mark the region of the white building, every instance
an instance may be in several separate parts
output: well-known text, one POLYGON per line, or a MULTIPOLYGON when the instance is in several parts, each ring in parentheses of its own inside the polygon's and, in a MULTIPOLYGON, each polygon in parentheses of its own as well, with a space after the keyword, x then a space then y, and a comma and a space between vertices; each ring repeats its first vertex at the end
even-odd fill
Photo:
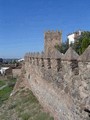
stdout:
POLYGON ((73 44, 77 38, 80 37, 82 32, 79 30, 79 31, 69 34, 67 37, 69 41, 69 46, 72 42, 73 44))
POLYGON ((20 62, 24 61, 24 58, 20 59, 17 61, 20 62))
POLYGON ((1 75, 4 75, 6 72, 7 69, 8 71, 9 67, 1 67, 0 71, 1 75))

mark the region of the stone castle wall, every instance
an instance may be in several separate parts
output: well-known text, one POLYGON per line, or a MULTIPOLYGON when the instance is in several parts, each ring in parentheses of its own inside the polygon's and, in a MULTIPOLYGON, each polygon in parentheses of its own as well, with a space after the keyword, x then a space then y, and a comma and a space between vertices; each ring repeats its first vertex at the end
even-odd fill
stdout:
MULTIPOLYGON (((64 55, 63 55, 58 51, 55 48, 53 51, 53 48, 51 53, 49 56, 49 51, 46 49, 50 46, 45 44, 48 47, 45 47, 45 52, 39 53, 27 53, 25 56, 25 61, 23 65, 24 77, 24 79, 25 85, 29 87, 38 99, 39 101, 45 109, 52 113, 53 117, 54 115, 55 120, 89 120, 90 118, 90 46, 88 47, 84 53, 80 56, 70 47, 64 55)), ((54 44, 58 42, 55 39, 54 44)))
POLYGON ((13 78, 14 77, 19 77, 21 74, 21 69, 12 69, 13 78))

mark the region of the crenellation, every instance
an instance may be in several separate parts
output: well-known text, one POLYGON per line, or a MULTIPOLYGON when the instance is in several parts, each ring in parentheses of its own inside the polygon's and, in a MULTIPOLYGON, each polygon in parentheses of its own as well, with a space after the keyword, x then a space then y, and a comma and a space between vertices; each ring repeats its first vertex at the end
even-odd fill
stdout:
POLYGON ((30 57, 30 64, 32 64, 32 57, 30 57))
POLYGON ((38 67, 39 65, 39 58, 36 58, 37 64, 38 67))
POLYGON ((51 69, 51 59, 50 58, 46 58, 44 59, 45 69, 51 69))
POLYGON ((44 58, 40 58, 40 66, 43 67, 44 67, 44 58))
POLYGON ((42 51, 40 55, 40 58, 45 58, 45 53, 42 51))
POLYGON ((51 59, 51 69, 54 71, 58 72, 62 71, 61 58, 56 58, 58 59, 51 59))
POLYGON ((88 47, 84 52, 78 59, 78 61, 86 62, 90 62, 90 44, 88 47))
POLYGON ((62 33, 58 31, 54 32, 55 31, 47 31, 49 32, 45 32, 45 38, 44 36, 45 40, 45 47, 44 45, 45 55, 48 56, 49 55, 50 56, 55 50, 55 46, 57 45, 61 45, 62 43, 62 33))
POLYGON ((57 120, 88 120, 90 119, 89 114, 84 110, 90 111, 90 46, 86 49, 84 53, 80 56, 70 47, 63 56, 58 50, 55 49, 55 45, 57 44, 61 45, 61 35, 62 33, 58 31, 47 31, 49 32, 45 32, 45 51, 40 53, 29 53, 25 54, 25 64, 23 67, 25 70, 26 71, 25 76, 25 80, 27 80, 29 82, 30 88, 36 96, 41 104, 48 109, 57 120))
POLYGON ((58 51, 57 50, 53 52, 52 56, 51 57, 45 56, 44 52, 40 53, 39 52, 35 53, 36 52, 32 53, 27 53, 25 56, 26 61, 28 61, 33 64, 39 66, 39 65, 43 67, 57 71, 57 72, 62 71, 67 72, 68 70, 72 72, 71 74, 74 73, 74 75, 80 74, 79 73, 78 64, 78 60, 75 59, 78 59, 78 55, 71 49, 73 48, 69 48, 65 54, 66 55, 63 55, 58 51))
POLYGON ((85 69, 86 70, 88 68, 90 68, 90 66, 89 62, 87 62, 83 61, 83 62, 84 63, 80 62, 79 55, 70 47, 65 54, 66 55, 63 55, 58 51, 57 50, 53 52, 52 56, 51 57, 47 56, 45 56, 44 52, 40 53, 39 52, 35 53, 36 52, 32 53, 28 53, 25 55, 25 59, 28 63, 29 60, 30 64, 33 63, 35 65, 44 67, 50 69, 54 70, 58 72, 60 71, 64 71, 64 73, 68 73, 67 72, 69 69, 69 73, 76 75, 80 74, 78 73, 85 69), (78 67, 82 67, 80 68, 78 67), (83 69, 82 68, 83 67, 83 69))
POLYGON ((78 61, 76 60, 72 60, 71 64, 70 64, 72 71, 74 74, 74 75, 78 75, 79 73, 78 61))

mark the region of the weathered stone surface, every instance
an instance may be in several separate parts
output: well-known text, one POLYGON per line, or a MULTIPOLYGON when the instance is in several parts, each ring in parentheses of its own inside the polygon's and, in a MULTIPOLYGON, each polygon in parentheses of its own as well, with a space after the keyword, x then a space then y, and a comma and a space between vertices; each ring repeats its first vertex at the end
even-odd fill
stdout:
POLYGON ((81 61, 85 61, 86 63, 86 61, 89 62, 90 62, 90 44, 89 46, 79 58, 78 60, 81 61))
POLYGON ((26 86, 30 86, 29 87, 36 96, 44 108, 45 108, 53 114, 51 115, 54 115, 55 120, 89 120, 90 118, 89 113, 86 111, 90 111, 90 57, 90 45, 87 49, 80 57, 79 61, 77 60, 79 56, 74 50, 70 47, 65 54, 63 58, 61 54, 62 53, 60 53, 56 51, 54 45, 55 47, 56 43, 60 43, 61 35, 61 33, 57 32, 47 32, 45 35, 45 49, 44 54, 41 54, 37 55, 33 58, 32 54, 31 56, 31 65, 29 62, 29 56, 27 53, 25 56, 25 63, 23 67, 26 72, 24 74, 25 80, 20 82, 26 83, 25 84, 26 86), (35 61, 35 65, 34 63, 35 61))
POLYGON ((63 55, 63 60, 70 60, 68 61, 73 60, 77 60, 79 57, 79 55, 70 47, 66 52, 64 56, 63 55))
POLYGON ((56 50, 55 47, 57 45, 61 45, 62 44, 62 40, 61 36, 62 38, 62 33, 58 31, 54 32, 55 31, 47 31, 49 32, 45 32, 45 55, 50 57, 52 53, 56 50))
MULTIPOLYGON (((90 95, 89 91, 88 82, 84 81, 84 79, 83 77, 87 72, 84 74, 80 76, 73 76, 73 74, 69 74, 69 69, 71 69, 71 67, 67 69, 66 70, 68 74, 66 76, 66 73, 64 74, 57 72, 52 69, 47 69, 37 66, 37 67, 33 65, 29 66, 27 70, 28 63, 25 63, 25 68, 27 72, 26 73, 26 77, 29 83, 30 87, 30 88, 37 97, 42 105, 48 109, 54 116, 56 119, 56 116, 58 120, 68 120, 86 120, 84 119, 88 118, 88 113, 86 114, 83 109, 82 111, 84 112, 80 112, 82 108, 80 105, 84 104, 84 109, 85 107, 89 109, 89 104, 90 100, 89 93, 90 95), (30 75, 30 77, 27 76, 30 75), (72 107, 73 111, 71 109, 72 107), (55 96, 58 95, 57 97, 55 96)), ((85 78, 88 79, 88 78, 89 77, 85 78)), ((70 65, 69 63, 68 66, 70 65)))

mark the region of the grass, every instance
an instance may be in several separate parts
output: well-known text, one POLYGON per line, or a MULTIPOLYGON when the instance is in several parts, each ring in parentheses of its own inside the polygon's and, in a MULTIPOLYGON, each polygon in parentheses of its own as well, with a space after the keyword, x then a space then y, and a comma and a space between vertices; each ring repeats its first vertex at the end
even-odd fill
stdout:
POLYGON ((12 91, 16 81, 15 79, 8 79, 6 80, 0 80, 0 87, 1 87, 7 84, 7 86, 0 90, 0 106, 1 106, 3 102, 9 98, 11 91, 12 91))
POLYGON ((22 120, 28 120, 30 118, 30 114, 29 113, 25 113, 21 115, 22 120))
POLYGON ((8 107, 9 111, 10 109, 14 109, 17 105, 18 104, 12 104, 8 107))
POLYGON ((22 91, 20 97, 19 95, 17 102, 18 104, 17 108, 16 106, 16 110, 18 113, 18 117, 22 119, 20 120, 54 120, 54 118, 53 117, 49 117, 51 116, 47 113, 42 111, 44 110, 43 109, 39 103, 37 99, 30 90, 26 91, 23 91, 23 94, 22 91), (21 98, 20 100, 19 97, 21 98))
POLYGON ((44 113, 41 113, 37 116, 35 120, 54 120, 53 117, 49 117, 51 118, 47 117, 49 116, 49 114, 42 112, 44 113))
MULTIPOLYGON (((8 80, 9 85, 8 83, 7 86, 1 90, 0 91, 0 104, 5 106, 3 107, 2 105, 0 111, 1 112, 0 115, 0 119, 3 120, 17 120, 15 119, 20 120, 18 119, 23 120, 53 120, 55 119, 48 114, 49 113, 44 112, 42 107, 39 103, 37 99, 33 94, 32 91, 31 92, 28 88, 27 90, 23 88, 24 89, 20 89, 20 91, 16 94, 13 96, 9 98, 9 96, 13 88, 12 83, 17 81, 15 80, 8 80), (3 101, 8 100, 8 103, 3 101)), ((2 83, 0 84, 4 85, 7 83, 3 84, 2 83)))
MULTIPOLYGON (((27 91, 28 97, 26 94, 26 97, 22 96, 21 96, 23 104, 24 103, 28 103, 26 102, 33 103, 37 103, 38 104, 39 103, 35 96, 33 95, 32 91, 27 91)), ((24 92, 25 92, 25 91, 24 90, 24 92)))
POLYGON ((12 90, 12 88, 8 86, 7 86, 1 90, 0 91, 0 100, 4 100, 8 98, 12 90))
POLYGON ((1 88, 4 84, 5 86, 5 81, 1 80, 0 81, 0 86, 1 88))

